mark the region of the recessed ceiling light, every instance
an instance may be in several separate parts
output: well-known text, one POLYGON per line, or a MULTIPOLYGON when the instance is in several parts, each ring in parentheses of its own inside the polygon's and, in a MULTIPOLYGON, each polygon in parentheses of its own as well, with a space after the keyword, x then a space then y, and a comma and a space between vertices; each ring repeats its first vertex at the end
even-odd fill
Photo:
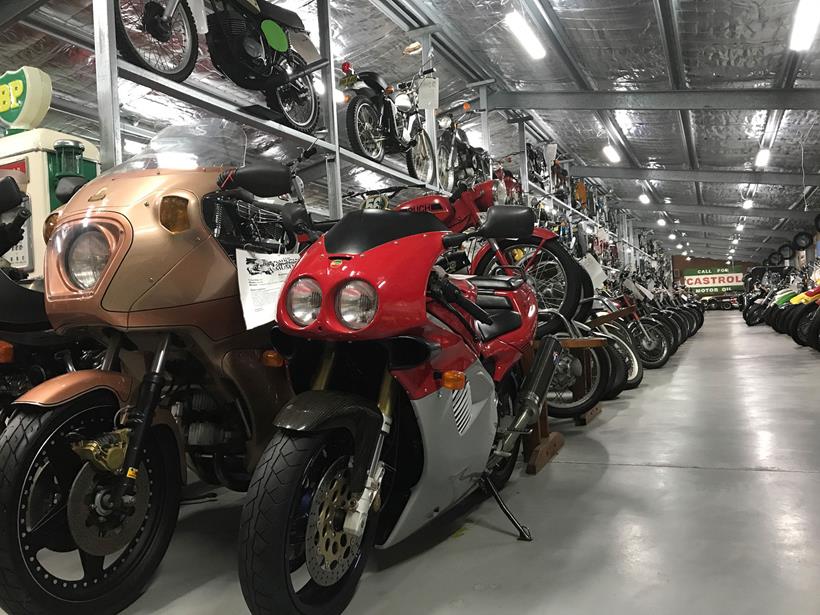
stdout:
POLYGON ((683 247, 683 245, 679 243, 676 245, 676 249, 682 249, 683 247))
POLYGON ((687 256, 688 255, 688 251, 683 251, 682 254, 683 256, 687 256))
POLYGON ((527 51, 531 58, 537 60, 546 57, 546 50, 541 42, 527 21, 516 9, 506 15, 505 22, 509 29, 514 33, 522 47, 527 51))
POLYGON ((745 199, 742 204, 742 208, 747 210, 752 208, 753 207, 753 203, 752 199, 745 199))
POLYGON ((667 223, 665 219, 661 217, 662 218, 658 218, 657 223, 658 225, 662 227, 666 226, 667 223))
POLYGON ((687 256, 686 259, 686 261, 690 261, 692 260, 691 257, 687 256))
POLYGON ((651 201, 650 197, 645 193, 643 193, 638 196, 640 202, 645 205, 650 203, 651 201))
POLYGON ((814 41, 820 20, 820 6, 816 0, 801 0, 796 11, 790 41, 790 49, 796 51, 806 51, 810 49, 814 41))
POLYGON ((675 224, 679 224, 680 222, 680 220, 676 218, 675 217, 674 222, 675 224))
POLYGON ((726 264, 728 265, 732 263, 731 262, 730 260, 726 260, 725 263, 726 264))
POLYGON ((605 145, 602 151, 608 160, 613 163, 617 163, 621 161, 621 157, 615 148, 610 144, 605 145))
POLYGON ((742 232, 743 231, 745 227, 744 224, 740 223, 739 222, 736 226, 736 230, 740 232, 742 232))
POLYGON ((670 197, 665 197, 664 199, 664 203, 669 204, 672 202, 670 197))
POLYGON ((764 167, 768 165, 770 158, 771 153, 769 149, 765 148, 758 151, 754 163, 756 167, 764 167))
POLYGON ((732 254, 734 254, 736 250, 734 249, 736 248, 731 248, 729 252, 732 254))
POLYGON ((735 239, 732 240, 732 244, 734 245, 738 245, 739 241, 736 237, 735 239))
POLYGON ((673 232, 674 233, 670 233, 668 237, 669 237, 670 240, 675 240, 677 237, 675 233, 673 232))

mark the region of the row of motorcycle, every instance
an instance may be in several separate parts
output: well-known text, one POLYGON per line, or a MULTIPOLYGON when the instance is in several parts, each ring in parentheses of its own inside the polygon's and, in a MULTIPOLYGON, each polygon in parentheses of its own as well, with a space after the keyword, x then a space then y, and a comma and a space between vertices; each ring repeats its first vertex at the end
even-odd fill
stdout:
MULTIPOLYGON (((545 404, 552 415, 571 418, 641 382, 644 368, 659 368, 703 323, 703 307, 683 294, 667 291, 646 272, 611 274, 607 288, 599 291, 553 231, 537 226, 533 208, 505 204, 512 179, 460 182, 452 196, 430 194, 395 204, 400 188, 362 192, 362 206, 337 221, 316 221, 306 208, 297 171, 315 152, 310 148, 288 164, 267 160, 246 164, 246 136, 239 126, 204 119, 196 126, 165 128, 142 153, 89 182, 63 177, 56 193, 65 204, 46 219, 46 271, 41 286, 0 274, 0 366, 7 397, 0 413, 0 606, 9 614, 121 612, 147 588, 172 539, 188 470, 207 483, 247 493, 239 527, 239 579, 252 614, 337 614, 346 610, 371 552, 398 544, 480 489, 497 501, 523 541, 533 537, 504 503, 499 493, 512 474, 526 436, 545 404), (295 261, 270 312, 271 323, 247 329, 238 287, 237 251, 277 258, 295 261), (609 344, 574 353, 561 340, 592 335, 609 344)), ((0 210, 21 210, 26 198, 9 176, 0 182, 0 210)), ((13 243, 23 227, 18 220, 3 231, 13 243)))
POLYGON ((817 310, 820 300, 820 271, 814 267, 805 267, 801 268, 764 266, 753 268, 746 276, 747 293, 743 297, 743 317, 748 326, 766 324, 778 333, 787 334, 798 344, 820 350, 820 317, 817 310))

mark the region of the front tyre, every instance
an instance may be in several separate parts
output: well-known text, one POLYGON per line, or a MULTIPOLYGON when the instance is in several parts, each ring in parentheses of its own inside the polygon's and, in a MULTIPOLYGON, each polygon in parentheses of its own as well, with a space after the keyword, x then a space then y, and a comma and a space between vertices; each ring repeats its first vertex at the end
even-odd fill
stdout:
POLYGON ((436 158, 430 137, 426 131, 422 129, 420 129, 415 139, 415 144, 409 148, 406 154, 406 162, 409 175, 428 185, 434 184, 436 180, 436 158))
POLYGON ((246 604, 253 615, 336 615, 342 613, 352 599, 375 537, 375 522, 372 513, 363 537, 359 540, 343 531, 344 509, 351 500, 348 467, 353 448, 350 438, 343 431, 307 435, 279 430, 272 439, 254 473, 241 519, 239 546, 239 577, 246 604))
POLYGON ((371 101, 363 96, 356 96, 349 103, 346 116, 346 126, 351 149, 356 153, 377 162, 381 162, 385 154, 384 136, 380 124, 379 112, 371 101))
POLYGON ((0 607, 12 615, 43 615, 57 613, 72 615, 120 613, 141 595, 164 555, 175 527, 180 497, 180 463, 173 437, 161 427, 148 431, 133 498, 121 510, 105 507, 105 494, 110 490, 113 474, 99 471, 72 451, 70 441, 94 438, 111 431, 117 407, 106 394, 93 394, 66 405, 47 410, 19 408, 0 437, 0 607))
MULTIPOLYGON (((284 124, 299 131, 310 134, 314 131, 318 122, 320 110, 319 98, 315 91, 312 74, 308 74, 266 93, 266 99, 271 109, 281 114, 284 124)), ((297 72, 306 68, 308 63, 298 54, 292 51, 289 60, 283 59, 280 70, 297 72)))

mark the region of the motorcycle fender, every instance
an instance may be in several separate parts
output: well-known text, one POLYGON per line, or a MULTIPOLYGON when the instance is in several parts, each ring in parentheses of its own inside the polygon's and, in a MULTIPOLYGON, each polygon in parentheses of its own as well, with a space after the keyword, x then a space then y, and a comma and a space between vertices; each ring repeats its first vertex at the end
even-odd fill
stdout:
POLYGON ((207 17, 204 0, 183 0, 187 2, 193 16, 197 30, 199 34, 207 34, 208 30, 207 17))
POLYGON ((374 453, 383 422, 382 414, 376 406, 366 399, 357 395, 334 391, 307 391, 295 396, 279 411, 274 420, 274 425, 280 429, 304 433, 310 433, 343 430, 349 433, 354 443, 354 465, 351 478, 351 488, 354 493, 360 493, 364 486, 370 462, 374 453))
POLYGON ((119 372, 95 370, 79 370, 54 377, 29 390, 16 400, 15 404, 23 404, 45 408, 50 408, 68 403, 95 390, 106 390, 114 393, 120 403, 126 405, 136 393, 136 388, 132 379, 128 376, 119 372))
MULTIPOLYGON (((475 276, 478 265, 482 260, 486 254, 492 250, 490 243, 485 243, 478 251, 474 257, 471 264, 469 273, 475 276)), ((539 238, 543 242, 558 238, 558 235, 548 229, 538 227, 533 230, 531 237, 539 238)))
POLYGON ((288 35, 291 48, 303 58, 307 64, 319 61, 321 57, 318 51, 310 39, 305 32, 299 32, 289 31, 288 35))

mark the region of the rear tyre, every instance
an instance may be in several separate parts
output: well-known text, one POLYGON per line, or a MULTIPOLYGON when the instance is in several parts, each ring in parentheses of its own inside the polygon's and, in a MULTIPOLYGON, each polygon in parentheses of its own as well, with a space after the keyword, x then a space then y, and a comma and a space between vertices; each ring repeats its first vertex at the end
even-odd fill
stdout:
POLYGON ((612 346, 614 340, 609 340, 609 344, 605 347, 610 361, 610 377, 607 389, 603 398, 605 400, 611 400, 615 399, 622 393, 626 386, 628 374, 626 361, 619 351, 612 346))
MULTIPOLYGON (((266 93, 266 100, 271 109, 282 115, 283 123, 296 130, 309 134, 313 132, 317 125, 320 113, 320 102, 315 90, 312 74, 308 74, 282 86, 276 88, 266 93)), ((292 51, 292 62, 283 61, 278 70, 286 71, 289 69, 297 72, 306 68, 307 64, 303 58, 292 51)))
MULTIPOLYGON (((547 406, 549 415, 556 418, 575 418, 592 409, 605 395, 609 386, 611 366, 609 356, 604 347, 583 349, 578 351, 582 358, 576 356, 566 349, 562 349, 547 396, 547 406), (589 362, 589 373, 584 372, 583 367, 585 360, 589 362)), ((564 333, 556 337, 567 337, 564 333)))
POLYGON ((809 339, 808 334, 813 321, 817 314, 816 310, 818 305, 815 301, 801 306, 797 309, 794 317, 791 321, 789 329, 789 333, 794 341, 798 344, 804 346, 809 345, 809 339))
POLYGON ((356 153, 377 162, 381 162, 385 154, 385 149, 382 131, 379 122, 379 115, 377 109, 369 99, 363 96, 356 96, 350 102, 347 110, 346 119, 347 133, 351 148, 356 153))
POLYGON ((638 387, 642 381, 644 373, 644 368, 633 339, 628 330, 614 323, 609 324, 604 329, 616 339, 610 341, 610 343, 626 361, 627 371, 627 377, 625 385, 625 390, 630 390, 638 387))
POLYGON ((631 323, 629 328, 636 342, 636 348, 645 369, 657 369, 663 367, 668 361, 671 355, 671 343, 669 339, 670 334, 666 331, 664 325, 652 318, 642 318, 640 324, 636 322, 631 323))
POLYGON ((406 162, 409 175, 422 182, 429 185, 435 184, 436 176, 436 157, 430 137, 426 131, 421 129, 416 137, 416 144, 409 149, 406 154, 406 162))

